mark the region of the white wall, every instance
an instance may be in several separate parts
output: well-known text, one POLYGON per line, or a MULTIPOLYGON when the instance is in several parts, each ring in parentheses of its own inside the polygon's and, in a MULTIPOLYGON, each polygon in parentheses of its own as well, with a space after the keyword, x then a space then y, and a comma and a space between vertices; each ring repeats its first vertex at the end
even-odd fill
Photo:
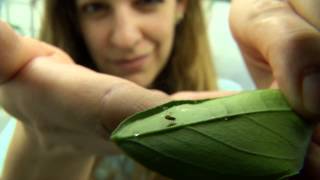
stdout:
POLYGON ((24 35, 35 37, 39 29, 41 13, 42 8, 41 7, 43 3, 43 0, 40 0, 36 1, 35 6, 30 5, 32 0, 1 0, 0 1, 2 1, 1 6, 0 15, 1 19, 17 27, 19 27, 19 32, 24 35))
POLYGON ((221 78, 231 80, 241 85, 242 88, 246 90, 249 89, 254 89, 255 87, 251 78, 243 61, 242 57, 238 48, 231 34, 228 21, 229 15, 228 17, 230 6, 228 2, 224 1, 225 2, 216 2, 210 10, 207 15, 208 21, 208 25, 209 39, 211 43, 214 60, 216 67, 218 73, 221 78))

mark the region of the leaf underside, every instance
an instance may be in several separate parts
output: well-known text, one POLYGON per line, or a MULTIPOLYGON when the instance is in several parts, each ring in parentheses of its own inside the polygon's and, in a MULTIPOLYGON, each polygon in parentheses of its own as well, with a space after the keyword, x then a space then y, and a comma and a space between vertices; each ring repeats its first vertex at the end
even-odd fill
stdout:
POLYGON ((177 179, 204 178, 219 179, 283 179, 297 174, 301 168, 311 134, 311 127, 304 122, 289 106, 279 91, 275 90, 259 90, 226 97, 209 100, 193 101, 174 101, 135 115, 124 121, 113 133, 111 138, 130 156, 147 167, 169 177, 177 179))

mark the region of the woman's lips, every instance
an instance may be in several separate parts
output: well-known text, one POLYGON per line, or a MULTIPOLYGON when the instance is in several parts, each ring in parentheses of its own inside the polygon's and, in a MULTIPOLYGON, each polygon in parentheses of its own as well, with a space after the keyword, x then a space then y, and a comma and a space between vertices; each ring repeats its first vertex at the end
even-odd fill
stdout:
POLYGON ((143 69, 146 62, 149 56, 150 55, 143 55, 134 58, 128 59, 123 59, 115 61, 115 65, 120 69, 128 73, 132 73, 140 71, 143 69))

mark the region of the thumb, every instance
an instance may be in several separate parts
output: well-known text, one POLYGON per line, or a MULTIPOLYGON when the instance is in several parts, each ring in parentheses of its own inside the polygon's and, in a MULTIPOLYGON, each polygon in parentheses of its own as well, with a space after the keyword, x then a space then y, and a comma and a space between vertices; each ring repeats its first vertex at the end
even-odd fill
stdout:
POLYGON ((9 25, 4 22, 0 21, 0 84, 4 83, 10 79, 29 62, 37 56, 41 56, 50 55, 54 53, 54 48, 46 44, 30 38, 20 36, 14 32, 14 31, 9 25))
MULTIPOLYGON (((307 21, 295 12, 287 1, 265 0, 234 0, 230 16, 230 20, 234 35, 243 49, 244 57, 249 56, 246 61, 249 66, 257 72, 268 72, 272 69, 272 76, 277 82, 281 90, 287 98, 292 107, 300 113, 311 119, 319 116, 320 104, 320 96, 319 92, 320 86, 320 72, 318 75, 320 64, 319 58, 320 56, 320 35, 318 30, 309 24, 309 21, 307 21)), ((262 75, 259 79, 261 83, 261 77, 266 77, 262 75)))

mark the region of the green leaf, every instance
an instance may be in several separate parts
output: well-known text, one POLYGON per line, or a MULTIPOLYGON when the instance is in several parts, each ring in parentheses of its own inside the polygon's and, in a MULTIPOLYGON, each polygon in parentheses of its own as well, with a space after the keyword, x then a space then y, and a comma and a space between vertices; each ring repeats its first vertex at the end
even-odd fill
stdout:
POLYGON ((305 123, 290 107, 281 93, 277 90, 258 90, 216 99, 195 101, 175 101, 137 114, 124 121, 113 133, 111 137, 128 155, 147 167, 169 177, 177 179, 237 179, 256 180, 284 179, 298 173, 302 166, 312 131, 311 126, 305 123))

